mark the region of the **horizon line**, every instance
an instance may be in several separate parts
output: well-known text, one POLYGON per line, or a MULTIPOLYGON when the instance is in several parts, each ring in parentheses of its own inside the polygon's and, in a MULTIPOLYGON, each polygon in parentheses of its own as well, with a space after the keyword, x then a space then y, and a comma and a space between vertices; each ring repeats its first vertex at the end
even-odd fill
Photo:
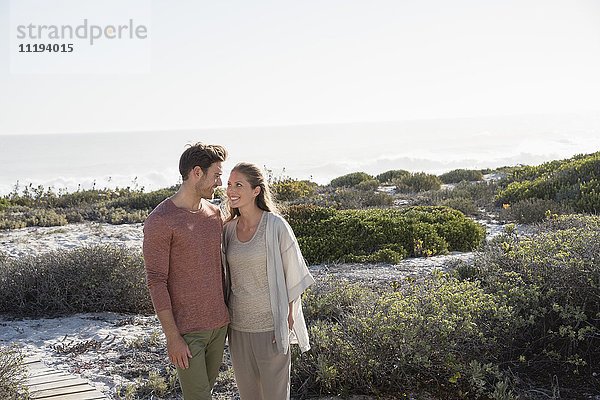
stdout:
POLYGON ((0 136, 28 136, 53 135, 105 134, 120 133, 174 132, 217 130, 255 129, 260 128, 289 128, 306 127, 327 126, 360 125, 424 122, 445 121, 476 120, 481 119, 490 119, 518 117, 539 117, 552 115, 555 116, 577 116, 586 115, 592 117, 598 117, 600 110, 596 111, 585 111, 546 112, 532 113, 496 114, 473 116, 439 117, 390 120, 368 120, 336 122, 315 122, 270 124, 258 125, 218 125, 199 127, 171 128, 147 129, 127 129, 121 130, 117 129, 97 131, 96 130, 61 132, 52 131, 40 132, 23 132, 19 133, 9 132, 0 132, 0 136))

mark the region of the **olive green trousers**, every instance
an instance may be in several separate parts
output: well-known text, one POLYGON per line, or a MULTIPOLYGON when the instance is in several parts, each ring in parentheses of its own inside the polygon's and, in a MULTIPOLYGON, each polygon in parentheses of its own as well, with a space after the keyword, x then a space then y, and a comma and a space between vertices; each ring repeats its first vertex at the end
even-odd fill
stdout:
POLYGON ((178 377, 182 388, 183 396, 185 400, 211 400, 211 391, 216 381, 223 357, 224 346, 227 330, 227 326, 213 330, 201 331, 184 334, 183 337, 189 347, 192 357, 189 361, 189 367, 186 369, 177 368, 178 377))

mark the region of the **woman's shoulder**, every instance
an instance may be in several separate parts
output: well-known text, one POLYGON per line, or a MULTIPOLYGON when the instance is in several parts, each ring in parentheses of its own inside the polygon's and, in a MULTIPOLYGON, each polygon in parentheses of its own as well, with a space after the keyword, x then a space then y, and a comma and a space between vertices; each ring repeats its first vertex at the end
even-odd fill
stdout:
POLYGON ((268 220, 276 226, 279 227, 285 227, 289 226, 289 225, 283 216, 279 214, 271 212, 267 212, 267 216, 268 220))
POLYGON ((229 220, 224 223, 224 230, 229 230, 234 228, 237 222, 237 219, 235 218, 230 220, 229 220))
POLYGON ((293 237, 294 235, 293 231, 290 225, 287 221, 282 215, 276 213, 268 212, 269 220, 272 224, 273 227, 276 232, 281 233, 287 234, 289 236, 293 237))

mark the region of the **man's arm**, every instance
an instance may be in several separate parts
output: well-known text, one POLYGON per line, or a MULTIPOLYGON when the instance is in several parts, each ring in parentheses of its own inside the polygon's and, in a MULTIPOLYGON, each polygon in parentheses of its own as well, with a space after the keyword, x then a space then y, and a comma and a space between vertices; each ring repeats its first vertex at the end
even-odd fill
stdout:
POLYGON ((181 335, 176 325, 171 306, 171 301, 167 283, 169 274, 169 265, 171 245, 171 228, 163 222, 161 217, 151 215, 145 222, 144 227, 143 253, 149 291, 156 313, 167 341, 167 347, 169 359, 175 366, 186 369, 189 365, 188 358, 191 358, 191 353, 185 341, 181 335))
POLYGON ((159 311, 156 313, 161 325, 162 329, 167 341, 167 347, 169 360, 178 368, 186 369, 189 367, 189 363, 188 359, 193 357, 187 344, 181 335, 175 323, 175 322, 171 308, 166 310, 159 311))

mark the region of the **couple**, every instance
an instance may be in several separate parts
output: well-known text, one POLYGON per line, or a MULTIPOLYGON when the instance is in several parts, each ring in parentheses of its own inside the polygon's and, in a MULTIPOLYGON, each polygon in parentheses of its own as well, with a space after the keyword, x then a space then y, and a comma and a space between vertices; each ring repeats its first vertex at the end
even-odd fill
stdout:
POLYGON ((260 169, 251 164, 241 163, 234 167, 227 182, 228 214, 224 221, 220 209, 206 200, 212 199, 215 189, 221 185, 222 165, 228 154, 222 146, 197 143, 184 151, 180 159, 179 168, 183 181, 178 191, 155 208, 145 222, 143 250, 148 286, 154 307, 166 338, 169 359, 176 367, 185 400, 209 399, 221 365, 225 338, 227 334, 236 381, 241 399, 288 399, 290 394, 290 343, 297 343, 302 351, 309 350, 308 335, 300 302, 301 293, 314 282, 307 268, 292 229, 277 212, 267 183, 260 169))

